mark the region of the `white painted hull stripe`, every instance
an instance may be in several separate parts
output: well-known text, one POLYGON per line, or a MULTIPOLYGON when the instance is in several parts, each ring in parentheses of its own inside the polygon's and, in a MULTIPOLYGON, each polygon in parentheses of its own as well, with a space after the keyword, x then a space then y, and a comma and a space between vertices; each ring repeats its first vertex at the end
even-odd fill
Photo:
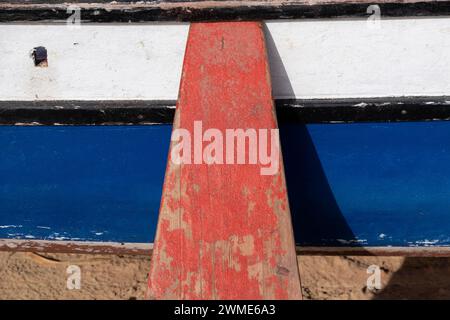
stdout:
MULTIPOLYGON (((450 95, 450 18, 404 18, 400 19, 381 19, 378 29, 364 20, 302 20, 278 22, 272 21, 267 22, 266 35, 272 74, 274 98, 319 99, 372 97, 440 96, 450 95)), ((176 100, 177 96, 188 29, 188 24, 155 24, 108 25, 83 25, 78 29, 71 29, 64 25, 26 25, 0 24, 0 100, 176 100), (48 53, 48 68, 36 67, 29 55, 35 46, 46 46, 48 53)))

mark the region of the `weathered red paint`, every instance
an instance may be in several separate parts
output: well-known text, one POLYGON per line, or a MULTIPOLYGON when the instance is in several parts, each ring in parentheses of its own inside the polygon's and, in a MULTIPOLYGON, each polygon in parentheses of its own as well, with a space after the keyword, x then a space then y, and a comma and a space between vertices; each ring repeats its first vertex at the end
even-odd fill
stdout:
MULTIPOLYGON (((188 164, 174 165, 169 155, 159 219, 149 279, 148 297, 158 299, 298 299, 302 297, 283 168, 280 155, 281 170, 273 176, 260 175, 260 165, 242 164, 188 164)), ((191 25, 186 50, 174 128, 184 128, 192 132, 194 121, 202 120, 204 129, 217 128, 223 132, 227 129, 239 128, 272 129, 277 127, 271 94, 271 85, 263 32, 261 24, 256 22, 226 22, 220 23, 195 23, 191 25)))

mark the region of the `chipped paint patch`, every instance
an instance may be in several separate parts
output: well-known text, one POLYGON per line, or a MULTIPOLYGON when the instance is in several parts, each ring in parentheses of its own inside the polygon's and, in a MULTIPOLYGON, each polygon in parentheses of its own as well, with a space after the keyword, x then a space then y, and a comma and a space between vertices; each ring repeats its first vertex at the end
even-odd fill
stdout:
MULTIPOLYGON (((174 164, 169 153, 154 252, 149 277, 149 297, 161 299, 242 299, 281 298, 299 299, 301 295, 298 271, 293 272, 285 270, 298 270, 283 171, 271 176, 261 176, 258 167, 246 164, 224 166, 215 164, 174 164)), ((234 23, 198 23, 191 25, 183 70, 182 79, 173 130, 180 128, 193 132, 195 121, 201 120, 205 128, 215 128, 222 130, 229 128, 276 128, 265 47, 261 24, 252 22, 234 23)))

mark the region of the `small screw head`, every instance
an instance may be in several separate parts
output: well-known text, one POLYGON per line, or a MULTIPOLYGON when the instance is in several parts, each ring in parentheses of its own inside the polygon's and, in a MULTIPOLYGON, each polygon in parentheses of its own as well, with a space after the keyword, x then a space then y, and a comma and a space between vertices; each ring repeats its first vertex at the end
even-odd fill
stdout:
POLYGON ((33 48, 32 57, 33 57, 35 66, 42 67, 47 67, 48 65, 47 54, 47 50, 45 47, 41 46, 33 48))

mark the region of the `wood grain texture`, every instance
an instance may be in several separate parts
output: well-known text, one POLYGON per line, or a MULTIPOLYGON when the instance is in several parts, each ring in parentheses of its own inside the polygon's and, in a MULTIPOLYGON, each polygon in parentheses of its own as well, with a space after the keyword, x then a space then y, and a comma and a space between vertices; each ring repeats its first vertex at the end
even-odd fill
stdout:
MULTIPOLYGON (((156 299, 300 299, 301 294, 293 234, 283 169, 273 176, 260 176, 260 166, 247 164, 234 165, 174 164, 169 156, 149 281, 148 297, 156 299)), ((193 122, 199 120, 203 121, 203 129, 215 128, 220 130, 242 128, 277 128, 272 98, 269 71, 261 23, 243 22, 229 23, 200 23, 191 25, 185 57, 178 103, 173 128, 183 128, 193 133, 193 122)))
MULTIPOLYGON (((18 22, 31 21, 56 21, 65 22, 69 15, 66 8, 77 7, 81 9, 83 22, 126 22, 165 21, 204 21, 237 20, 286 19, 299 18, 366 17, 371 14, 367 12, 367 7, 375 3, 367 0, 270 0, 265 1, 257 0, 223 0, 219 1, 201 0, 193 0, 131 1, 118 1, 86 0, 65 2, 61 1, 35 0, 28 1, 10 0, 0 4, 0 22, 14 21, 18 22)), ((450 0, 382 0, 376 2, 381 8, 383 16, 387 17, 410 16, 433 16, 450 14, 450 0)))
MULTIPOLYGON (((33 240, 7 239, 0 239, 0 252, 31 252, 54 253, 96 254, 133 255, 151 255, 153 251, 153 243, 128 243, 106 242, 78 241, 33 240)), ((304 256, 313 256, 317 255, 326 256, 392 256, 415 257, 450 257, 450 247, 446 246, 410 247, 313 247, 297 246, 296 251, 297 255, 304 256)))
POLYGON ((147 255, 151 254, 153 247, 153 243, 123 243, 115 242, 93 241, 62 241, 48 240, 0 239, 0 251, 23 252, 39 252, 58 253, 109 254, 115 254, 120 255, 124 254, 137 255, 147 255))

